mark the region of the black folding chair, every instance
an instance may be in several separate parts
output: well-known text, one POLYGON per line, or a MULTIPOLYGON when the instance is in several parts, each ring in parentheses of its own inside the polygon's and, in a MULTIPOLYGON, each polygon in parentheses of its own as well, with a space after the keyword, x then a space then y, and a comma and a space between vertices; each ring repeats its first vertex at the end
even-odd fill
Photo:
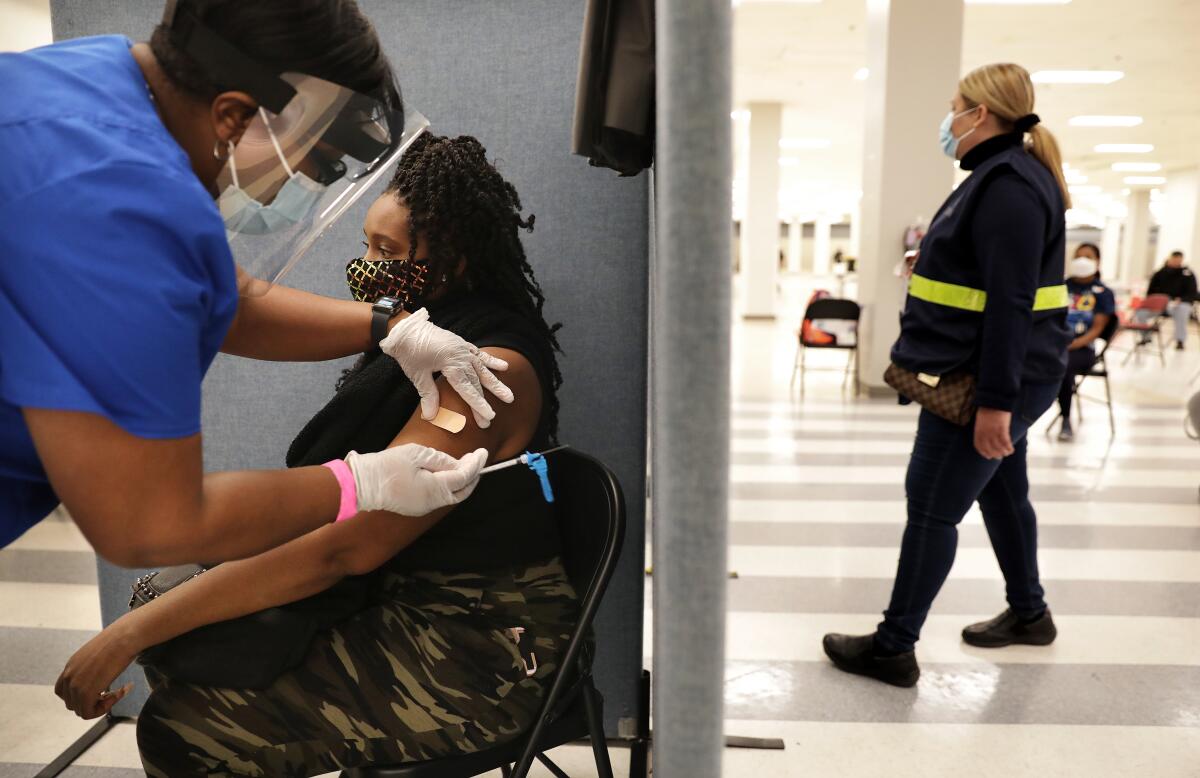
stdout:
MULTIPOLYGON (((861 308, 854 300, 824 297, 813 301, 808 305, 804 314, 804 322, 812 322, 818 320, 833 320, 852 321, 856 323, 854 342, 850 344, 839 343, 836 338, 830 343, 825 343, 811 337, 807 337, 803 324, 797 336, 798 344, 789 388, 794 388, 797 372, 800 374, 801 398, 805 392, 806 355, 808 349, 836 349, 850 351, 844 371, 842 388, 844 389, 851 372, 854 371, 855 395, 859 393, 859 383, 857 371, 857 359, 859 336, 857 329, 861 308)), ((829 370, 838 368, 812 368, 816 370, 829 370)))
POLYGON ((600 778, 613 778, 603 726, 602 697, 593 683, 588 635, 596 613, 615 568, 623 540, 625 525, 625 502, 616 476, 601 461, 569 448, 548 455, 549 473, 555 497, 555 512, 562 543, 562 560, 570 581, 581 597, 579 619, 535 723, 528 733, 499 746, 473 753, 391 766, 370 766, 344 770, 341 778, 470 778, 499 768, 506 778, 525 778, 535 758, 559 778, 570 778, 543 753, 568 742, 590 738, 597 772, 600 778))
MULTIPOLYGON (((1096 339, 1105 341, 1089 371, 1077 375, 1072 391, 1075 407, 1079 415, 1079 421, 1083 421, 1083 400, 1107 403, 1111 434, 1115 435, 1115 422, 1108 370, 1105 357, 1108 350, 1121 328, 1120 320, 1116 315, 1112 315, 1096 339), (1103 401, 1080 393, 1081 386, 1087 378, 1103 378, 1105 397, 1103 401)), ((1061 409, 1047 429, 1047 435, 1054 424, 1062 418, 1061 409)))

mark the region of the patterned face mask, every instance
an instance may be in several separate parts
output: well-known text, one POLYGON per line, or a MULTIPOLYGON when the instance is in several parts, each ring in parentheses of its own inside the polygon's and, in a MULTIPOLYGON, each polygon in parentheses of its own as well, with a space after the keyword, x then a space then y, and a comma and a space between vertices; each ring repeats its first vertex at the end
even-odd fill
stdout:
POLYGON ((347 282, 355 301, 373 303, 383 296, 398 298, 405 309, 414 310, 419 307, 425 293, 430 269, 428 263, 406 259, 372 261, 361 257, 350 260, 347 266, 347 282))

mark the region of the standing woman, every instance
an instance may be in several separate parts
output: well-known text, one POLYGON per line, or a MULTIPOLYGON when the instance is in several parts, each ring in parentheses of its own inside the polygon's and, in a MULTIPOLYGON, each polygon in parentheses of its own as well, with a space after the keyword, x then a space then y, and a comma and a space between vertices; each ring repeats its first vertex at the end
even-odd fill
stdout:
POLYGON ((1017 643, 1048 645, 1057 635, 1038 578, 1036 517, 1028 496, 1026 434, 1031 424, 1053 403, 1065 370, 1068 331, 1064 267, 1065 211, 1070 205, 1056 142, 1034 113, 1034 89, 1027 70, 1012 64, 993 64, 974 70, 961 80, 940 131, 943 151, 972 174, 946 199, 923 240, 902 318, 901 333, 890 355, 894 364, 932 384, 964 372, 976 377, 973 420, 963 427, 922 408, 906 479, 907 519, 892 598, 875 633, 861 636, 826 634, 823 648, 839 669, 899 686, 913 686, 921 674, 913 651, 925 618, 954 561, 958 525, 974 501, 979 502, 990 539, 1006 581, 1009 608, 995 619, 964 628, 963 639, 974 646, 997 647, 1017 643))
POLYGON ((200 384, 217 351, 268 360, 328 360, 380 347, 399 362, 420 393, 426 419, 439 407, 432 374, 439 371, 472 407, 482 427, 494 416, 480 385, 507 403, 512 395, 487 369, 505 365, 429 322, 425 311, 404 312, 392 301, 338 301, 274 285, 326 228, 391 167, 421 127, 411 115, 407 128, 397 84, 375 32, 352 0, 170 0, 149 45, 114 35, 76 39, 19 54, 0 55, 0 319, 0 548, 13 540, 62 502, 100 555, 128 567, 250 556, 360 510, 379 509, 416 517, 466 498, 484 461, 478 451, 458 460, 416 445, 290 470, 203 474, 200 427, 200 384))

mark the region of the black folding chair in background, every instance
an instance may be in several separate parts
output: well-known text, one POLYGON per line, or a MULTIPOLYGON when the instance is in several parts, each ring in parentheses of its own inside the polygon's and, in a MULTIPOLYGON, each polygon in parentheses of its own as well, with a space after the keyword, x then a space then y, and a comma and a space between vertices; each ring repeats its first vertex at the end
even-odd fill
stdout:
MULTIPOLYGON (((789 388, 794 388, 797 372, 800 376, 800 394, 803 399, 805 391, 806 354, 809 349, 833 349, 850 351, 844 371, 842 387, 844 390, 852 370, 854 374, 855 396, 859 390, 859 383, 857 371, 857 359, 859 336, 857 328, 861 311, 860 306, 853 300, 838 298, 825 297, 811 301, 804 312, 804 321, 797 336, 798 344, 789 388), (811 323, 819 320, 851 321, 855 323, 854 341, 850 344, 842 343, 835 336, 830 343, 814 335, 811 323)), ((811 368, 815 370, 835 370, 839 368, 811 368)))
POLYGON ((603 726, 603 700, 592 679, 589 634, 596 612, 615 569, 625 531, 625 502, 616 476, 600 461, 569 448, 548 455, 549 473, 555 498, 555 513, 562 544, 562 560, 568 576, 580 599, 580 616, 532 729, 526 734, 500 746, 473 753, 399 765, 359 767, 343 771, 342 778, 468 778, 499 769, 506 778, 525 778, 536 758, 557 778, 571 778, 543 753, 568 742, 590 739, 598 778, 613 778, 603 726))
MULTIPOLYGON (((1122 328, 1119 318, 1113 314, 1097 338, 1105 342, 1088 372, 1077 375, 1072 391, 1074 400, 1072 404, 1078 414, 1081 423, 1083 419, 1083 400, 1107 403, 1111 434, 1115 435, 1115 422, 1109 376, 1106 360, 1106 354, 1110 346, 1122 328), (1087 378, 1101 378, 1106 392, 1104 401, 1081 394, 1080 389, 1087 378)), ((1047 434, 1062 417, 1061 410, 1047 428, 1047 434)))

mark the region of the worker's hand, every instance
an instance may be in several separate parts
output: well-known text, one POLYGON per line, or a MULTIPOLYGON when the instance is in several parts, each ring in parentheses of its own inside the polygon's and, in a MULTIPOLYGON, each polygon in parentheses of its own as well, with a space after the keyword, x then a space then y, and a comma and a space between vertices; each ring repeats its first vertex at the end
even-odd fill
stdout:
POLYGON ((358 511, 384 510, 412 517, 424 516, 438 509, 460 503, 473 492, 488 456, 486 449, 478 449, 457 459, 437 450, 415 444, 406 444, 375 453, 361 454, 352 451, 346 458, 356 482, 358 511))
POLYGON ((1010 432, 1011 412, 996 409, 980 407, 976 413, 974 433, 974 445, 979 454, 986 459, 1001 459, 1014 453, 1010 432))
POLYGON ((481 392, 485 388, 506 404, 513 401, 512 392, 493 374, 491 370, 507 370, 506 362, 483 352, 457 335, 431 324, 427 310, 423 308, 400 321, 379 344, 383 351, 394 358, 414 385, 421 398, 422 417, 427 421, 436 417, 439 407, 439 394, 433 373, 439 372, 471 408, 477 425, 481 428, 487 428, 496 414, 481 392))
POLYGON ((55 694, 64 700, 65 706, 83 719, 92 719, 107 714, 117 702, 126 696, 133 687, 132 682, 115 691, 108 691, 112 681, 132 663, 138 652, 122 639, 120 632, 115 623, 91 639, 70 657, 55 686, 55 694))

